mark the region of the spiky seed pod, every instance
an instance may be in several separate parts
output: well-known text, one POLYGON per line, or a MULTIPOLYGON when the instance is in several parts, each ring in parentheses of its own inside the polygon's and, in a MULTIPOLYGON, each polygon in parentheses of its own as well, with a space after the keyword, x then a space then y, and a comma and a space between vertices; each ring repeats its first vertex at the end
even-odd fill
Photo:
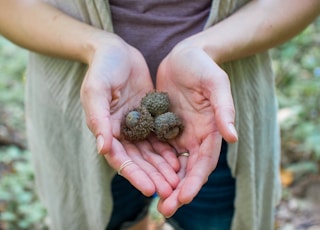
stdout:
POLYGON ((184 127, 180 118, 175 114, 171 112, 167 112, 165 113, 160 115, 155 118, 154 125, 154 132, 160 140, 168 140, 176 138, 178 135, 182 133, 184 127))
POLYGON ((141 101, 141 105, 146 107, 151 114, 151 115, 155 117, 161 114, 165 113, 169 111, 169 107, 170 105, 168 93, 162 92, 148 92, 145 97, 143 97, 141 101))
POLYGON ((123 120, 121 124, 121 132, 124 138, 127 140, 134 142, 143 140, 147 138, 153 128, 153 125, 154 119, 145 107, 140 106, 126 113, 123 120))

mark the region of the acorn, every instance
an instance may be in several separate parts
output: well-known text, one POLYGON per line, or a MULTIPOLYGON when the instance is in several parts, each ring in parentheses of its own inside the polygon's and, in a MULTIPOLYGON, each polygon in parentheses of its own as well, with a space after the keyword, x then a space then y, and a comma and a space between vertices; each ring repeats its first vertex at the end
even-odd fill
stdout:
POLYGON ((155 118, 154 123, 154 132, 158 138, 159 139, 163 141, 169 140, 175 138, 182 133, 184 127, 180 118, 175 114, 171 112, 167 112, 165 113, 160 115, 155 118))
POLYGON ((121 132, 124 138, 127 140, 134 142, 143 140, 147 138, 152 130, 153 130, 153 124, 154 120, 152 116, 145 107, 141 106, 138 107, 133 109, 127 112, 124 116, 124 118, 121 124, 121 132))
POLYGON ((146 96, 142 98, 141 102, 141 106, 145 106, 154 118, 155 117, 161 114, 163 114, 169 111, 169 107, 170 105, 168 93, 163 92, 159 92, 153 91, 155 92, 150 92, 146 94, 146 96))
POLYGON ((130 129, 133 129, 138 124, 141 117, 141 113, 135 110, 129 112, 128 113, 125 117, 125 122, 126 126, 130 129))

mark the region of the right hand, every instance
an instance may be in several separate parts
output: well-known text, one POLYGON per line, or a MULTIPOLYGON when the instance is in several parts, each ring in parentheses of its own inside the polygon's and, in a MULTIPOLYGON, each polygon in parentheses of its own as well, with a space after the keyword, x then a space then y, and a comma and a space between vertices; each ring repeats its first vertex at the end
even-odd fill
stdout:
POLYGON ((123 116, 126 112, 139 104, 141 98, 145 96, 147 92, 153 90, 153 84, 145 60, 138 50, 127 44, 120 38, 113 34, 109 34, 97 48, 89 60, 89 67, 81 87, 81 102, 86 115, 87 125, 96 138, 98 151, 99 153, 104 155, 109 164, 117 171, 123 162, 131 159, 134 163, 124 168, 121 173, 132 184, 144 194, 149 196, 156 192, 162 197, 166 197, 170 195, 173 189, 178 183, 178 178, 176 173, 178 162, 170 160, 175 153, 170 147, 161 145, 163 149, 160 154, 156 154, 152 146, 148 141, 144 141, 134 144, 120 139, 120 124, 123 116), (157 167, 161 164, 161 168, 157 167))
POLYGON ((219 66, 203 49, 197 46, 197 42, 185 40, 175 47, 162 62, 159 67, 157 77, 157 90, 168 92, 172 109, 184 122, 184 129, 182 134, 175 139, 170 141, 170 144, 175 147, 178 153, 187 152, 191 155, 188 157, 183 156, 179 157, 180 165, 180 172, 179 170, 180 181, 177 187, 171 195, 165 199, 160 199, 158 206, 159 211, 166 216, 172 216, 180 206, 191 202, 201 189, 216 166, 219 158, 222 140, 222 136, 227 141, 232 143, 237 141, 237 134, 234 126, 235 112, 228 75, 219 66))

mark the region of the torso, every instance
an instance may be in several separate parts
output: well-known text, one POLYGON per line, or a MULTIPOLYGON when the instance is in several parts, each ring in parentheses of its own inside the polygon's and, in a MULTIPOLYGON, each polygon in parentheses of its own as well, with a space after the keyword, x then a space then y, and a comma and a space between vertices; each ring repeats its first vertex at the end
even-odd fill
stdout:
POLYGON ((154 82, 155 80, 157 69, 161 61, 179 41, 203 30, 204 25, 208 17, 212 0, 195 1, 191 0, 165 0, 161 1, 157 0, 138 1, 120 0, 110 0, 110 4, 113 23, 115 33, 122 37, 126 42, 139 50, 144 56, 149 67, 150 72, 154 82))

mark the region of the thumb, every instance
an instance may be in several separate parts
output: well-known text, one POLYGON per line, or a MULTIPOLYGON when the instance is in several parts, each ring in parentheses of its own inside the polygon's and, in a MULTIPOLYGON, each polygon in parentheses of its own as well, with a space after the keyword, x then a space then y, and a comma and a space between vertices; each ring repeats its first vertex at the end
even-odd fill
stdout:
POLYGON ((211 87, 209 86, 212 90, 208 90, 209 94, 209 99, 213 109, 216 123, 218 127, 219 131, 223 137, 227 142, 232 143, 237 142, 238 138, 237 132, 235 128, 235 110, 231 90, 230 86, 230 82, 228 76, 224 71, 220 69, 219 73, 215 72, 215 77, 212 78, 216 80, 214 80, 211 87))
POLYGON ((96 138, 96 142, 97 150, 99 154, 108 154, 111 150, 113 136, 112 133, 112 129, 110 121, 110 117, 109 114, 98 113, 94 112, 86 118, 87 121, 87 125, 96 138))
POLYGON ((97 84, 91 85, 84 82, 81 88, 81 101, 86 117, 86 122, 88 127, 93 134, 96 138, 97 151, 101 154, 108 154, 111 150, 113 135, 111 122, 110 117, 110 107, 111 95, 109 95, 109 91, 97 84))

